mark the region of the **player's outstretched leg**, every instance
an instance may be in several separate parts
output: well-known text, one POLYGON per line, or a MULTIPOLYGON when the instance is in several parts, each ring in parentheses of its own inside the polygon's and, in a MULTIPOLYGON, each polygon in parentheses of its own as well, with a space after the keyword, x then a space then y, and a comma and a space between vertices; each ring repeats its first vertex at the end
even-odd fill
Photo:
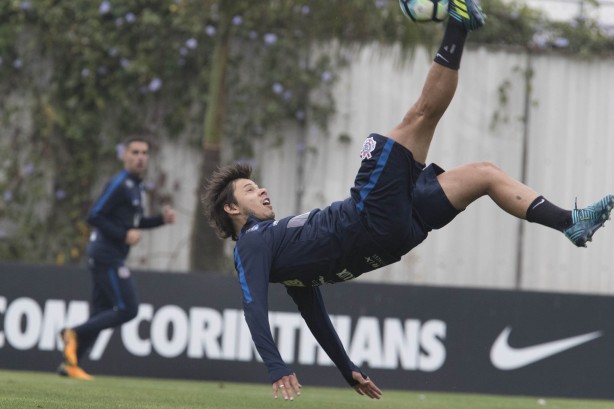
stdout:
POLYGON ((425 163, 436 126, 452 100, 457 86, 459 69, 465 42, 468 32, 484 24, 484 16, 475 0, 450 0, 449 9, 451 13, 447 23, 443 38, 425 82, 420 96, 410 108, 398 125, 386 135, 411 150, 415 160, 421 163, 425 163), (456 2, 453 6, 450 2, 456 2))
POLYGON ((592 241, 592 237, 595 232, 604 225, 605 221, 609 220, 611 211, 614 207, 614 195, 608 195, 588 207, 581 209, 577 209, 577 202, 576 208, 572 210, 572 225, 564 231, 565 236, 578 247, 587 247, 586 243, 592 241))
MULTIPOLYGON (((463 165, 442 173, 437 176, 438 181, 446 197, 454 208, 461 211, 482 196, 488 196, 502 209, 513 216, 554 229, 562 233, 578 247, 586 247, 586 243, 591 240, 593 235, 609 218, 611 212, 614 208, 614 195, 608 195, 586 208, 569 210, 558 207, 531 188, 510 176, 495 165, 487 162, 480 162, 463 165)), ((454 213, 451 218, 441 225, 442 226, 453 219, 454 213)))
POLYGON ((448 8, 449 15, 451 19, 455 19, 463 24, 467 30, 476 30, 485 24, 486 15, 483 12, 477 0, 450 0, 448 8))

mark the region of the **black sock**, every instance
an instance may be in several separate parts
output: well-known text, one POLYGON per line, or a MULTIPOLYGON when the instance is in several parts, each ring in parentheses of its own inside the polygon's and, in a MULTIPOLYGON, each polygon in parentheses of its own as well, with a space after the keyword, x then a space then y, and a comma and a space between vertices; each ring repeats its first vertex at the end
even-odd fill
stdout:
POLYGON ((531 204, 528 208, 526 214, 526 220, 530 222, 534 222, 561 231, 563 231, 572 225, 571 211, 562 209, 546 200, 543 196, 538 196, 531 204))
POLYGON ((448 21, 442 42, 438 51, 434 59, 435 62, 439 64, 455 70, 459 69, 465 42, 468 32, 462 23, 452 18, 451 17, 448 21))

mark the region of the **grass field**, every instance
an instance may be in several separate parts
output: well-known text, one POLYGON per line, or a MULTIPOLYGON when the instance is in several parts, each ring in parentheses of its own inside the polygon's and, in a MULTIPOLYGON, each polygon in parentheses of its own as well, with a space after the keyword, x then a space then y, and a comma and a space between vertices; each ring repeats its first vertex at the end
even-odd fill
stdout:
POLYGON ((365 408, 382 409, 402 408, 433 409, 523 409, 531 408, 566 409, 614 409, 614 401, 596 401, 479 395, 463 394, 404 392, 400 391, 385 391, 381 400, 375 401, 358 395, 351 389, 303 387, 301 396, 293 402, 272 399, 269 386, 265 384, 248 384, 100 376, 90 382, 62 378, 52 373, 13 371, 0 371, 0 408, 13 409, 77 409, 100 408, 151 409, 268 409, 290 405, 297 408, 318 409, 361 409, 365 408))

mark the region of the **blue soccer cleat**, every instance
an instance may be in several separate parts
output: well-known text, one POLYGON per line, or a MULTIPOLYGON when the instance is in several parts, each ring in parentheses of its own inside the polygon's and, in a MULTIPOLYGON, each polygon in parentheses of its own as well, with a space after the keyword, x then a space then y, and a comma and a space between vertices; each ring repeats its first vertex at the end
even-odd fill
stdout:
POLYGON ((450 17, 462 23, 467 30, 476 30, 485 24, 486 15, 483 12, 477 0, 449 0, 448 12, 450 17))
POLYGON ((595 232, 604 225, 605 221, 610 218, 610 213, 614 207, 614 195, 608 195, 597 202, 583 209, 577 209, 577 203, 575 209, 572 210, 572 225, 564 231, 565 236, 578 247, 587 247, 586 243, 592 241, 592 237, 595 232))

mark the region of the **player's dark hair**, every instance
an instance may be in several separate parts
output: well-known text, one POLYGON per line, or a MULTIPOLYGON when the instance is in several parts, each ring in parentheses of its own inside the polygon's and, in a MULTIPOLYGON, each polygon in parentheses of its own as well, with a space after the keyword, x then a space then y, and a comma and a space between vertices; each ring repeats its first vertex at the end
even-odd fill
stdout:
POLYGON ((150 147, 151 149, 151 143, 147 138, 140 136, 129 136, 124 142, 124 146, 127 147, 132 143, 135 142, 142 142, 147 144, 149 149, 150 147))
POLYGON ((223 239, 230 237, 235 241, 239 238, 234 229, 233 221, 223 208, 227 204, 238 204, 234 194, 234 182, 239 179, 251 179, 252 169, 248 164, 237 163, 219 168, 212 174, 207 183, 203 186, 201 196, 201 201, 203 205, 205 215, 210 225, 215 229, 218 236, 223 239))

